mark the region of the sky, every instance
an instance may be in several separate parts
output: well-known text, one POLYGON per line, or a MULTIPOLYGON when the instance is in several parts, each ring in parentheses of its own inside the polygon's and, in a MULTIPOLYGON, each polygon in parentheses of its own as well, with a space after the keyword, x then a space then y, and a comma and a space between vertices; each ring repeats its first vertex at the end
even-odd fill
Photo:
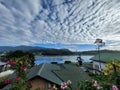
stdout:
POLYGON ((52 48, 52 47, 61 48, 67 48, 73 50, 91 50, 96 49, 96 46, 94 45, 94 41, 98 38, 102 39, 105 43, 105 49, 118 50, 120 50, 120 0, 0 0, 0 46, 16 46, 21 45, 36 46, 40 46, 52 48))
POLYGON ((52 44, 48 43, 50 44, 37 44, 33 46, 38 46, 47 48, 51 48, 64 49, 69 49, 69 50, 78 52, 79 51, 86 51, 93 50, 97 50, 97 45, 91 44, 59 44, 61 43, 52 44))

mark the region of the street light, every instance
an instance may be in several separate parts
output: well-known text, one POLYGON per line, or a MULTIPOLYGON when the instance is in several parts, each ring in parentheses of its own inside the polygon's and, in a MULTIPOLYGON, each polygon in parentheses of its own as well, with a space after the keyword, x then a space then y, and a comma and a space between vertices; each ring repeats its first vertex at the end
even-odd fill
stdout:
POLYGON ((105 41, 104 43, 103 40, 98 38, 98 40, 97 38, 95 42, 94 42, 97 46, 99 56, 99 60, 100 70, 101 72, 101 68, 100 55, 100 47, 104 46, 105 45, 105 41))

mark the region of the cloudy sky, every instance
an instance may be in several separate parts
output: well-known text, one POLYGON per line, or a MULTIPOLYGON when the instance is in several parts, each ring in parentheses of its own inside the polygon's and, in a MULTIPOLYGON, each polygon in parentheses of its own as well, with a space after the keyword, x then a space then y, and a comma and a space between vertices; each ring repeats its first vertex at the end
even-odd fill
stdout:
POLYGON ((110 49, 118 49, 120 45, 120 0, 0 0, 0 46, 19 45, 35 45, 49 47, 64 47, 72 49, 77 49, 79 46, 79 49, 84 49, 82 48, 89 49, 94 49, 95 47, 94 42, 97 38, 101 38, 106 44, 105 48, 110 49))

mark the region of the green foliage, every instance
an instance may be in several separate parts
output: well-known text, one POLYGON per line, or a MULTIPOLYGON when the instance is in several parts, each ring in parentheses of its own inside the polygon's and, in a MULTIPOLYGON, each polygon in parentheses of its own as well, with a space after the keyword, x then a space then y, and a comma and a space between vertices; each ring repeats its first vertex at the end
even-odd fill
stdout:
POLYGON ((59 64, 56 62, 51 62, 51 64, 59 64))
MULTIPOLYGON (((94 82, 92 81, 81 81, 83 82, 79 82, 78 85, 79 90, 98 90, 96 86, 94 86, 94 82)), ((99 90, 111 90, 112 85, 108 83, 103 83, 98 85, 100 85, 100 86, 99 90)))
POLYGON ((27 73, 27 68, 29 64, 30 63, 26 61, 28 61, 28 58, 24 56, 25 57, 17 58, 13 61, 12 60, 7 62, 7 64, 11 65, 11 67, 15 69, 15 75, 16 73, 15 77, 9 78, 6 80, 5 81, 6 84, 11 84, 10 90, 30 90, 31 86, 29 82, 27 80, 27 75, 28 71, 27 73))
POLYGON ((99 82, 99 85, 102 86, 103 89, 99 89, 102 90, 111 90, 111 88, 114 83, 115 86, 116 84, 119 89, 120 87, 120 83, 119 80, 120 81, 120 77, 118 76, 119 77, 114 77, 113 73, 109 75, 103 75, 105 74, 97 75, 89 72, 88 75, 89 73, 89 77, 90 76, 99 82), (118 81, 118 82, 119 84, 117 85, 116 81, 118 81), (116 80, 117 78, 118 80, 116 80))
POLYGON ((102 89, 100 90, 111 90, 111 86, 112 87, 110 84, 104 83, 106 84, 102 84, 102 89))
POLYGON ((45 49, 41 51, 42 53, 42 55, 49 55, 51 56, 54 55, 52 56, 57 55, 73 55, 73 52, 72 52, 67 49, 45 49))
POLYGON ((1 77, 0 78, 0 83, 1 83, 10 76, 8 74, 7 76, 1 77))
MULTIPOLYGON (((33 54, 29 52, 24 52, 20 50, 14 51, 14 52, 9 52, 5 56, 9 60, 12 59, 13 61, 18 62, 19 60, 18 60, 19 58, 23 58, 25 62, 27 62, 32 67, 34 65, 35 58, 33 54), (25 57, 24 59, 23 57, 25 57), (17 58, 18 58, 18 59, 17 58)), ((22 59, 21 60, 22 60, 22 59)))
POLYGON ((63 63, 68 64, 72 63, 70 62, 72 61, 66 61, 63 63))
POLYGON ((93 86, 93 82, 91 81, 89 81, 85 80, 87 81, 82 81, 78 83, 78 90, 97 90, 96 87, 93 86))
POLYGON ((0 89, 4 87, 6 84, 4 82, 9 76, 10 75, 2 77, 0 79, 0 89))
POLYGON ((118 88, 120 88, 120 61, 118 60, 111 60, 113 61, 109 61, 106 65, 106 68, 108 69, 104 70, 104 75, 106 75, 109 79, 111 81, 108 81, 113 83, 111 84, 117 85, 118 88))
POLYGON ((94 79, 95 80, 96 80, 101 84, 102 84, 106 83, 111 82, 110 79, 111 78, 107 78, 109 77, 102 74, 100 75, 94 74, 90 72, 88 72, 88 75, 94 79))

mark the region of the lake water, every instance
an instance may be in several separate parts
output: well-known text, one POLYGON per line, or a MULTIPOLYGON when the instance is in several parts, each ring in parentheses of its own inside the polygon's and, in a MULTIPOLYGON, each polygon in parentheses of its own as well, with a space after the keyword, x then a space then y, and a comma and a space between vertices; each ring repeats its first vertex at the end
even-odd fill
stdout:
MULTIPOLYGON (((78 62, 76 61, 78 60, 76 60, 78 56, 36 56, 35 59, 35 64, 39 65, 37 64, 47 63, 56 62, 60 63, 64 63, 64 61, 78 62)), ((94 56, 81 56, 81 57, 83 60, 83 62, 89 62, 92 60, 88 60, 92 57, 94 56)))

